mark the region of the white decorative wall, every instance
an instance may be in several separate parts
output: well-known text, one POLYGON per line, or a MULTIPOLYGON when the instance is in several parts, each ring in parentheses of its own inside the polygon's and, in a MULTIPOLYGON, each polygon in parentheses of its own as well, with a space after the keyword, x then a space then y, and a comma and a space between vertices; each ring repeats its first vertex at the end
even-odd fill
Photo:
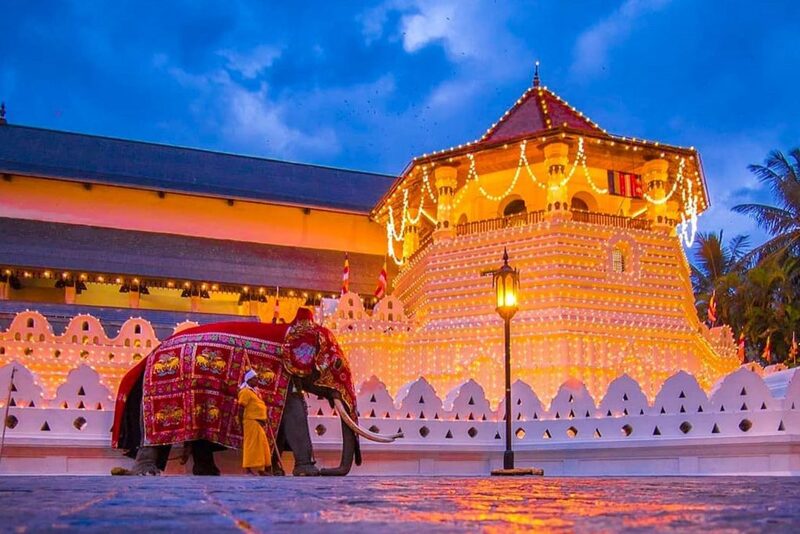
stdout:
MULTIPOLYGON (((624 374, 613 381, 598 405, 580 381, 566 381, 546 408, 529 385, 517 380, 512 387, 512 431, 518 465, 539 466, 551 475, 607 474, 800 474, 800 380, 791 369, 762 376, 743 367, 722 378, 708 397, 691 375, 680 371, 666 381, 650 405, 637 382, 624 374)), ((358 398, 361 424, 378 432, 403 432, 406 437, 390 445, 362 442, 365 460, 353 473, 450 474, 484 474, 501 463, 504 444, 503 404, 492 408, 481 385, 472 378, 441 396, 423 376, 407 385, 393 398, 379 379, 372 376, 359 387, 358 398)), ((113 417, 112 392, 103 384, 97 371, 82 363, 69 372, 52 397, 44 396, 36 375, 17 361, 0 368, 0 392, 7 392, 11 367, 17 368, 7 422, 5 451, 0 467, 1 473, 101 473, 123 461, 118 452, 110 449, 110 430, 113 417)), ((335 464, 341 439, 341 424, 327 401, 309 397, 309 424, 320 461, 327 464, 335 464)), ((237 472, 236 451, 228 451, 219 458, 226 471, 237 472)))

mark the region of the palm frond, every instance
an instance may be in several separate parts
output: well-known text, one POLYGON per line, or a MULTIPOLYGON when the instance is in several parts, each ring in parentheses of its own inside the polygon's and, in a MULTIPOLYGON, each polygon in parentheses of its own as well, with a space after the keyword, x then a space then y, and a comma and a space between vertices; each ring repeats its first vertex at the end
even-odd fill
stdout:
POLYGON ((730 241, 727 248, 727 253, 730 264, 730 268, 733 268, 747 252, 750 247, 750 237, 744 234, 740 234, 733 237, 730 241))
POLYGON ((797 222, 791 212, 776 207, 763 204, 740 204, 733 207, 733 211, 751 216, 759 226, 763 228, 770 234, 774 236, 793 229, 797 226, 797 222))

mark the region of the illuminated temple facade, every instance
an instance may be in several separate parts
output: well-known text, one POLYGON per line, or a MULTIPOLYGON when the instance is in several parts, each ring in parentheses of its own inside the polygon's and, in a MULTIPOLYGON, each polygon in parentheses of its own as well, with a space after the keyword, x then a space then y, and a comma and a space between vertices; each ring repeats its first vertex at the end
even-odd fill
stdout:
POLYGON ((179 325, 234 319, 290 320, 300 305, 317 306, 348 352, 359 382, 377 375, 393 394, 422 375, 440 392, 473 378, 485 387, 488 398, 498 400, 502 392, 502 322, 494 311, 491 279, 480 273, 499 267, 504 247, 521 275, 520 309, 512 323, 513 376, 530 384, 541 398, 552 398, 562 382, 577 378, 597 398, 617 376, 628 373, 651 398, 667 378, 682 369, 694 375, 705 389, 739 365, 728 328, 709 330, 697 319, 687 263, 681 243, 693 240, 697 216, 709 206, 701 164, 696 150, 610 135, 536 80, 528 90, 479 140, 413 159, 398 179, 382 175, 38 129, 0 123, 0 230, 4 239, 0 252, 0 366, 16 359, 37 375, 51 398, 69 371, 84 362, 99 371, 110 388, 127 368, 179 325), (390 268, 389 296, 377 302, 372 296, 380 268, 387 256, 390 268), (326 306, 326 299, 338 297, 345 251, 349 254, 352 291, 326 306), (57 331, 38 332, 41 317, 57 331))

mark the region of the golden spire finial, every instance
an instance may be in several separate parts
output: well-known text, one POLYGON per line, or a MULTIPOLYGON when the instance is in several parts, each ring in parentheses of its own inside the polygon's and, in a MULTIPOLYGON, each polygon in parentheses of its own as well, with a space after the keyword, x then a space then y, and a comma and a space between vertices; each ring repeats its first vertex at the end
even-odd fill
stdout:
POLYGON ((533 81, 533 86, 537 88, 540 84, 539 68, 540 62, 537 60, 535 63, 535 71, 533 81))

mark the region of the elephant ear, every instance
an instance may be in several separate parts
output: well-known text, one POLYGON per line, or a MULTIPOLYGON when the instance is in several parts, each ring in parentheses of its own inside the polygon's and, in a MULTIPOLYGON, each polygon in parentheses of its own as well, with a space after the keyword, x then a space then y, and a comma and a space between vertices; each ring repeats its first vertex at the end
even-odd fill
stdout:
POLYGON ((337 391, 340 397, 351 411, 351 418, 357 422, 357 415, 356 398, 349 361, 331 331, 324 327, 320 327, 320 350, 317 359, 317 367, 320 371, 320 377, 315 381, 316 385, 337 391))
POLYGON ((315 363, 315 358, 319 351, 319 341, 318 328, 312 321, 301 321, 292 325, 287 331, 284 339, 283 350, 285 355, 284 364, 287 371, 294 376, 303 377, 307 377, 314 371, 315 363))

